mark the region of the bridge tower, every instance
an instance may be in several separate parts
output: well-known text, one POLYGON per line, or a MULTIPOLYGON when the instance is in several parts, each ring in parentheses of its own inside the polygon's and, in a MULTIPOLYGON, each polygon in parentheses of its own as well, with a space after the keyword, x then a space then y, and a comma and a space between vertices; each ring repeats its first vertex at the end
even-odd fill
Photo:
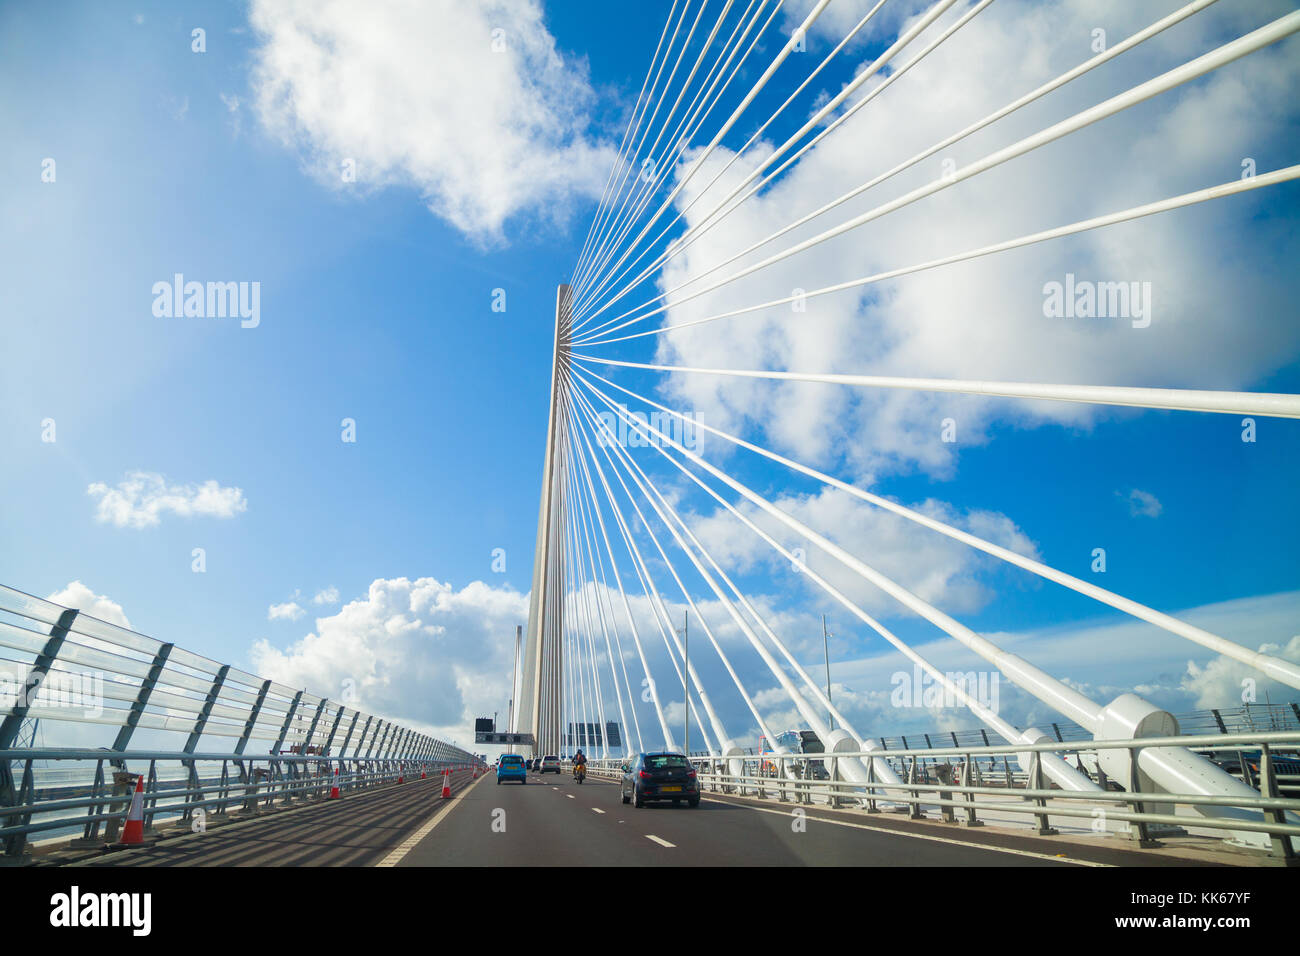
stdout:
POLYGON ((565 455, 566 392, 567 380, 564 364, 568 352, 571 296, 569 284, 557 288, 551 391, 533 574, 525 648, 519 727, 520 732, 534 734, 536 754, 560 753, 562 740, 561 724, 564 569, 565 455))

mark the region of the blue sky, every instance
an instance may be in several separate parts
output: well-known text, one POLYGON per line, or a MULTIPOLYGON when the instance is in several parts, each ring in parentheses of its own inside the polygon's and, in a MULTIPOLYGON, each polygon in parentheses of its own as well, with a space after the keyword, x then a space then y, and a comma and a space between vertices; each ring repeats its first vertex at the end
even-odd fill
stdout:
MULTIPOLYGON (((238 4, 69 4, 55 18, 36 3, 0 7, 0 149, 4 370, 0 386, 0 582, 46 597, 80 582, 147 634, 299 684, 344 675, 349 648, 401 668, 372 643, 393 609, 444 629, 410 673, 437 672, 442 703, 382 675, 361 705, 450 734, 483 709, 504 709, 513 630, 529 586, 549 386, 555 285, 569 278, 669 5, 629 4, 593 17, 590 4, 555 2, 457 12, 463 30, 505 29, 516 73, 498 75, 481 33, 428 37, 419 85, 379 70, 421 44, 419 28, 380 3, 371 24, 375 46, 313 73, 290 55, 305 25, 340 30, 337 12, 238 4), (117 486, 135 472, 157 475, 184 498, 208 481, 240 493, 230 513, 165 513, 143 528, 98 519, 93 485, 117 486), (154 316, 152 286, 178 273, 195 280, 260 282, 261 323, 154 316), (442 89, 503 87, 442 131, 429 125, 449 110, 442 89), (391 582, 426 578, 448 587, 437 614, 391 582), (363 158, 356 184, 333 177, 346 137, 363 158), (329 632, 330 665, 306 660, 304 636, 329 632), (303 615, 270 620, 268 608, 293 602, 303 615), (205 29, 206 53, 191 51, 193 28, 205 29), (205 549, 206 572, 192 571, 192 549, 205 549), (356 421, 356 442, 341 441, 343 419, 356 421), (56 181, 42 182, 44 159, 55 159, 56 181), (57 440, 42 442, 43 420, 54 419, 57 440), (528 115, 490 111, 523 101, 528 115)), ((806 386, 770 389, 598 369, 623 384, 693 410, 704 420, 906 502, 951 501, 959 524, 978 511, 1006 517, 1046 564, 1089 578, 1093 548, 1107 549, 1106 587, 1169 613, 1234 602, 1233 639, 1286 646, 1297 630, 1300 425, 1263 419, 1249 445, 1232 415, 1022 408, 982 399, 877 402, 806 386), (951 412, 962 436, 953 447, 935 444, 939 419, 951 412)), ((1295 275, 1297 187, 1292 183, 1085 238, 825 300, 795 330, 785 314, 712 324, 706 333, 601 346, 600 355, 637 361, 1042 380, 1300 391, 1295 275), (1068 271, 1104 278, 1154 278, 1161 310, 1148 337, 1114 327, 1043 331, 1041 284, 1068 271)), ((706 297, 699 309, 807 288, 1236 178, 1243 154, 1270 170, 1296 161, 1295 101, 1263 96, 1254 111, 1233 108, 1240 91, 1295 90, 1295 39, 1165 96, 948 199, 832 244, 822 259, 706 297)), ((844 128, 845 146, 816 151, 676 265, 675 284, 959 124, 1088 56, 1086 33, 1042 47, 1041 59, 983 75, 966 101, 944 86, 944 61, 880 96, 879 119, 844 128)), ((944 553, 936 602, 982 633, 1042 637, 1119 623, 1121 616, 1028 575, 944 553)), ((1286 5, 1225 2, 963 147, 961 163, 1266 22, 1286 5)), ((783 622, 805 661, 820 662, 818 614, 831 613, 833 654, 865 695, 879 692, 866 664, 885 648, 782 567, 720 532, 711 542, 783 622)), ((1113 689, 1157 684, 1168 707, 1201 702, 1182 665, 1213 656, 1147 628, 1132 639, 1164 648, 1162 660, 1079 661, 1068 678, 1113 689)), ((1103 22, 1119 38, 1177 4, 1137 14, 1116 3, 1048 4, 1030 15, 1010 2, 971 24, 968 55, 979 61, 1011 32, 1103 22)), ((922 4, 902 2, 868 39, 853 44, 754 151, 770 150, 887 45, 922 4)), ((815 495, 815 484, 709 442, 707 450, 765 495, 815 495)), ((763 92, 723 147, 736 150, 794 87, 788 79, 763 92)), ((712 518, 712 506, 655 463, 684 512, 712 518)), ((883 564, 914 584, 930 572, 902 545, 883 564)), ((929 625, 896 616, 900 637, 934 641, 929 625)), ((820 58, 833 46, 831 18, 807 54, 820 58)), ((873 542, 844 525, 845 543, 870 554, 873 542)), ((728 698, 739 737, 748 715, 728 698)), ((647 284, 611 316, 654 293, 647 284)), ((753 63, 767 63, 777 47, 766 41, 753 63)), ((934 644, 956 668, 964 656, 934 644)))

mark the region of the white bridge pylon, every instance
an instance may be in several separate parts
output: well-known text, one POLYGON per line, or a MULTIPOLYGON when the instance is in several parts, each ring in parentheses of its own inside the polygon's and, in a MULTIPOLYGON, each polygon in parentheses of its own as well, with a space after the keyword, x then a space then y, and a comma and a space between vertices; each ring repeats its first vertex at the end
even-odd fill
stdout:
MULTIPOLYGON (((819 0, 792 36, 769 33, 780 4, 724 2, 709 22, 703 2, 676 0, 671 8, 572 277, 557 293, 550 405, 518 727, 535 735, 539 753, 617 754, 606 729, 617 719, 622 750, 686 747, 728 759, 739 773, 742 741, 760 733, 772 745, 776 715, 794 710, 832 753, 865 753, 838 766, 852 784, 880 783, 885 794, 903 781, 870 740, 883 728, 858 728, 800 662, 769 612, 744 592, 705 541, 688 500, 704 502, 741 534, 753 534, 802 571, 813 595, 845 610, 933 679, 989 730, 1013 746, 1040 743, 1040 731, 1019 729, 895 634, 793 550, 795 541, 883 593, 901 610, 928 623, 1048 707, 1106 741, 1178 735, 1174 717, 1133 693, 1101 703, 976 632, 875 567, 868 542, 848 548, 778 506, 779 495, 761 492, 680 440, 687 427, 702 429, 740 451, 850 496, 862 507, 882 509, 917 526, 917 536, 939 534, 1242 664, 1289 687, 1300 688, 1300 666, 1200 628, 702 422, 650 397, 661 375, 809 382, 835 388, 976 394, 1007 401, 1040 401, 1280 418, 1300 418, 1300 395, 1184 388, 1013 382, 678 365, 644 357, 658 336, 719 321, 743 336, 743 319, 792 300, 745 301, 743 279, 962 183, 977 190, 981 174, 1200 78, 1300 31, 1300 11, 1284 16, 971 162, 951 175, 835 223, 837 207, 1211 6, 1215 0, 1195 0, 888 171, 864 169, 862 185, 761 238, 743 235, 733 253, 706 271, 686 271, 677 257, 789 167, 797 163, 933 50, 954 38, 990 4, 938 0, 895 39, 845 86, 823 104, 811 82, 862 30, 875 26, 876 4, 821 61, 793 56, 830 0, 819 0), (785 118, 793 132, 730 191, 710 189, 806 91, 808 102, 785 118), (737 124, 757 129, 707 185, 695 183, 688 203, 682 193, 737 124), (770 117, 748 116, 763 88, 787 82, 792 91, 770 117), (818 231, 782 248, 768 245, 816 220, 818 231), (709 293, 715 312, 676 308, 709 293), (850 104, 872 75, 888 76, 850 104), (740 76, 757 77, 748 91, 732 85, 740 76)), ((942 271, 946 267, 1276 186, 1300 178, 1298 164, 1040 230, 961 253, 803 292, 808 297, 942 271)), ((1204 816, 1258 822, 1260 812, 1230 805, 1260 794, 1203 757, 1181 746, 1099 750, 1100 769, 1126 789, 1220 798, 1224 803, 1196 805, 1204 816)), ((1039 763, 1049 780, 1067 791, 1096 792, 1099 784, 1057 756, 1043 753, 1039 763)), ((1266 833, 1232 831, 1243 842, 1268 845, 1266 833)))

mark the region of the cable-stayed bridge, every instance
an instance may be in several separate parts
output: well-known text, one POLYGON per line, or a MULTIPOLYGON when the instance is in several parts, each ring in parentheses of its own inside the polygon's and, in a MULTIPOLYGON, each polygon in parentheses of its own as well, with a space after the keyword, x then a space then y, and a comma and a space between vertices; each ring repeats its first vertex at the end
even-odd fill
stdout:
MULTIPOLYGON (((498 832, 520 862, 575 862, 558 829, 583 832, 583 862, 670 863, 1020 863, 1044 865, 1294 861, 1300 827, 1295 725, 1191 733, 1137 690, 1099 698, 1034 658, 1032 645, 1009 650, 880 566, 870 540, 849 540, 783 499, 786 489, 818 488, 901 521, 918 543, 940 537, 1300 692, 1300 665, 1086 580, 948 519, 943 509, 911 507, 875 491, 851 469, 828 471, 784 453, 767 429, 721 428, 681 408, 663 382, 808 384, 860 394, 971 396, 1000 404, 1093 406, 1276 421, 1300 418, 1300 395, 1200 387, 952 378, 816 368, 793 345, 746 366, 680 364, 672 359, 707 331, 722 357, 751 323, 803 323, 811 303, 875 292, 906 276, 941 283, 948 268, 977 268, 1008 254, 1273 189, 1300 178, 1300 165, 1280 165, 1129 203, 1098 204, 1085 215, 861 275, 848 271, 819 286, 772 291, 800 263, 812 277, 852 264, 845 250, 863 228, 887 229, 892 218, 940 207, 951 190, 978 191, 993 170, 1070 143, 1072 137, 1285 43, 1300 27, 1293 11, 1205 49, 1188 47, 1172 67, 1078 109, 1050 115, 1055 93, 1195 21, 1215 0, 1190 2, 891 166, 861 156, 861 183, 755 233, 730 228, 751 200, 772 194, 936 50, 956 43, 993 1, 935 0, 831 95, 817 98, 816 78, 840 67, 891 13, 886 1, 867 6, 820 59, 807 50, 832 1, 818 0, 793 32, 780 32, 781 2, 673 0, 570 280, 556 289, 551 377, 529 615, 513 691, 512 731, 533 741, 529 757, 589 751, 592 778, 582 785, 529 771, 532 788, 498 789, 477 756, 428 735, 6 588, 0 644, 28 677, 0 728, 0 830, 9 857, 22 858, 34 840, 78 829, 70 859, 119 843, 139 786, 149 842, 99 862, 216 863, 359 863, 405 865, 477 862, 498 832), (969 716, 984 738, 922 748, 881 746, 887 728, 862 725, 801 658, 798 642, 704 526, 703 509, 796 570, 809 603, 834 608, 895 651, 969 716), (900 614, 931 628, 1051 714, 1083 729, 1090 739, 1067 739, 1014 723, 971 681, 949 672, 883 619, 900 614), (640 785, 629 754, 661 751, 693 753, 696 809, 644 825, 621 796, 640 785), (43 747, 19 736, 32 721, 63 722, 83 703, 73 721, 115 728, 107 750, 43 747), (74 707, 38 704, 38 687, 86 667, 108 676, 101 687, 73 689, 74 707), (788 712, 819 742, 815 757, 780 741, 788 712), (363 829, 345 852, 316 845, 321 827, 363 829), (624 745, 576 737, 573 728, 618 726, 624 745), (939 161, 973 142, 977 156, 960 164, 939 161)), ((1100 289, 1117 308, 1129 289, 1100 289)))

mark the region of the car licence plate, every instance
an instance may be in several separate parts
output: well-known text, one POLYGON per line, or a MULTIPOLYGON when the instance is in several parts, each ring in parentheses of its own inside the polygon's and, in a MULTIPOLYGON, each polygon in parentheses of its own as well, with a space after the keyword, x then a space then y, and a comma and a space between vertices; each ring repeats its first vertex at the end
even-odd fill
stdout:
POLYGON ((679 786, 666 786, 661 789, 665 792, 680 792, 682 788, 679 786))

